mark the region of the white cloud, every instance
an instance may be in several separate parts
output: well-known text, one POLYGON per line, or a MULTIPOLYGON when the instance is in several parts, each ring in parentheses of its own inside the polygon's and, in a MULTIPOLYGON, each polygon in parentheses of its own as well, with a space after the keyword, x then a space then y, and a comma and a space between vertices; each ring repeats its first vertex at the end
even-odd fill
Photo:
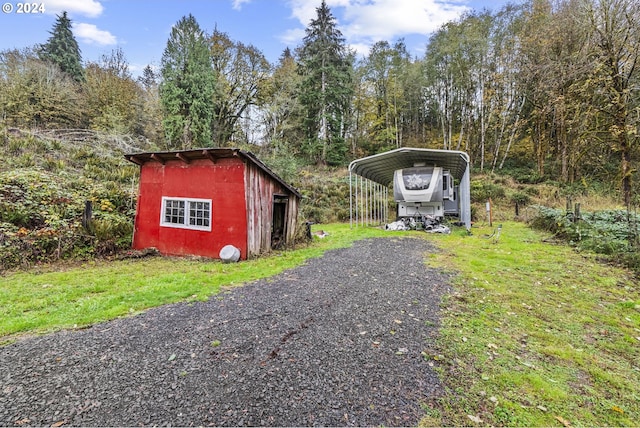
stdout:
POLYGON ((95 25, 84 23, 75 23, 73 26, 74 35, 84 42, 89 44, 108 45, 114 45, 118 43, 116 37, 107 31, 98 29, 95 25))
POLYGON ((350 43, 348 47, 350 50, 354 51, 356 55, 360 57, 364 57, 368 55, 370 51, 371 46, 370 44, 362 43, 350 43))
POLYGON ((316 9, 320 4, 320 0, 288 0, 291 10, 291 17, 297 19, 302 25, 306 27, 312 19, 316 17, 316 9))
POLYGON ((45 3, 45 8, 47 13, 55 14, 59 14, 65 11, 71 14, 80 15, 94 18, 100 16, 102 13, 104 8, 100 2, 96 0, 47 0, 45 3))
POLYGON ((420 34, 427 35, 438 29, 442 24, 456 19, 469 8, 464 6, 450 5, 432 0, 375 0, 365 3, 357 4, 355 3, 347 7, 344 14, 343 34, 348 38, 381 40, 399 37, 409 34, 420 34))
POLYGON ((301 28, 296 28, 294 29, 289 29, 279 36, 279 40, 286 45, 292 47, 300 43, 300 41, 306 36, 305 29, 301 28))
POLYGON ((240 10, 242 9, 242 5, 246 3, 249 3, 253 0, 232 0, 232 8, 235 10, 240 10))
MULTIPOLYGON (((345 37, 348 44, 359 53, 363 53, 364 49, 379 40, 391 40, 402 37, 415 34, 428 36, 439 28, 445 23, 457 19, 470 8, 455 1, 446 2, 438 0, 325 0, 337 21, 338 27, 345 37)), ((316 17, 316 8, 320 6, 321 0, 286 0, 291 10, 291 17, 297 20, 305 29, 309 22, 316 17)), ((285 42, 287 37, 295 34, 292 29, 280 37, 285 42)))

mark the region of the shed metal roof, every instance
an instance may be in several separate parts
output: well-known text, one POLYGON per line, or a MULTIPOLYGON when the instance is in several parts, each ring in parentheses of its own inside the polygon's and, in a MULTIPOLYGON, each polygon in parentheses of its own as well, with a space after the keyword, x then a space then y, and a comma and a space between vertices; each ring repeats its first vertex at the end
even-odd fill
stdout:
POLYGON ((393 175, 395 170, 412 167, 417 163, 424 163, 428 166, 439 166, 446 170, 449 170, 456 179, 460 180, 466 172, 470 162, 469 157, 465 152, 459 151, 418 148, 408 148, 404 147, 352 161, 349 167, 349 171, 375 182, 389 187, 393 181, 393 175))
POLYGON ((204 159, 208 159, 215 163, 217 159, 237 157, 245 161, 249 161, 256 165, 268 175, 297 197, 302 199, 302 196, 296 189, 286 182, 276 174, 254 155, 253 153, 236 148, 202 148, 198 149, 194 149, 177 151, 149 152, 126 154, 125 158, 130 161, 139 165, 142 165, 147 162, 154 161, 164 164, 169 161, 181 161, 188 164, 193 160, 204 159))

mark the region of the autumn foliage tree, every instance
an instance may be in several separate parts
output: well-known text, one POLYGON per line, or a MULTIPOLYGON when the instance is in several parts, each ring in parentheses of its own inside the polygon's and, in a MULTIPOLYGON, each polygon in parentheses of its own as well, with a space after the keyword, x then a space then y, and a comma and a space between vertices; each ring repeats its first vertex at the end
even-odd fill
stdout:
POLYGON ((270 75, 271 67, 263 53, 254 46, 231 40, 227 34, 215 29, 209 40, 212 67, 216 79, 215 92, 212 100, 214 107, 214 118, 212 124, 212 133, 215 144, 222 147, 234 140, 247 140, 246 135, 237 139, 242 118, 248 117, 252 106, 257 106, 259 102, 259 93, 264 87, 270 75))
POLYGON ((142 134, 142 89, 136 82, 129 71, 128 64, 122 50, 117 48, 108 55, 104 55, 99 63, 88 63, 86 70, 86 80, 84 85, 91 128, 99 130, 127 134, 142 134))
POLYGON ((81 94, 79 84, 67 74, 63 72, 54 64, 40 60, 31 50, 26 49, 22 51, 13 50, 0 52, 0 118, 12 126, 25 127, 57 128, 64 127, 82 127, 86 125, 86 114, 84 98, 81 94))

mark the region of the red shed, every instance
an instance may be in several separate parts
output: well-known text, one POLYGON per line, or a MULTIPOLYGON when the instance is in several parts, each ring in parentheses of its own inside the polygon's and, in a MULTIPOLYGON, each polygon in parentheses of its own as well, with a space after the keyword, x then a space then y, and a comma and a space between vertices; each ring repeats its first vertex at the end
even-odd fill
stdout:
POLYGON ((250 152, 227 148, 207 148, 181 151, 128 154, 124 156, 127 160, 140 165, 140 183, 133 239, 133 249, 156 247, 162 254, 175 255, 196 255, 219 259, 220 249, 229 244, 239 249, 241 260, 258 255, 283 244, 292 242, 296 228, 298 207, 301 196, 298 191, 286 183, 250 152))

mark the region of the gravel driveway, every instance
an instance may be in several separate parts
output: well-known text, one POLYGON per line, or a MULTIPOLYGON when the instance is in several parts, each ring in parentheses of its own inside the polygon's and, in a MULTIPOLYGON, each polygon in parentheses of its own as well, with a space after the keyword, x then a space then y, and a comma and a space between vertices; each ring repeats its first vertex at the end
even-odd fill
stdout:
POLYGON ((0 426, 62 425, 67 426, 207 425, 226 426, 413 426, 422 417, 421 403, 440 392, 438 378, 420 352, 431 347, 437 330, 439 302, 448 289, 448 276, 424 266, 424 255, 435 248, 427 241, 414 238, 385 238, 360 241, 350 248, 331 251, 295 269, 224 292, 205 302, 172 304, 149 310, 141 315, 98 324, 86 330, 61 332, 22 340, 0 349, 0 426))

